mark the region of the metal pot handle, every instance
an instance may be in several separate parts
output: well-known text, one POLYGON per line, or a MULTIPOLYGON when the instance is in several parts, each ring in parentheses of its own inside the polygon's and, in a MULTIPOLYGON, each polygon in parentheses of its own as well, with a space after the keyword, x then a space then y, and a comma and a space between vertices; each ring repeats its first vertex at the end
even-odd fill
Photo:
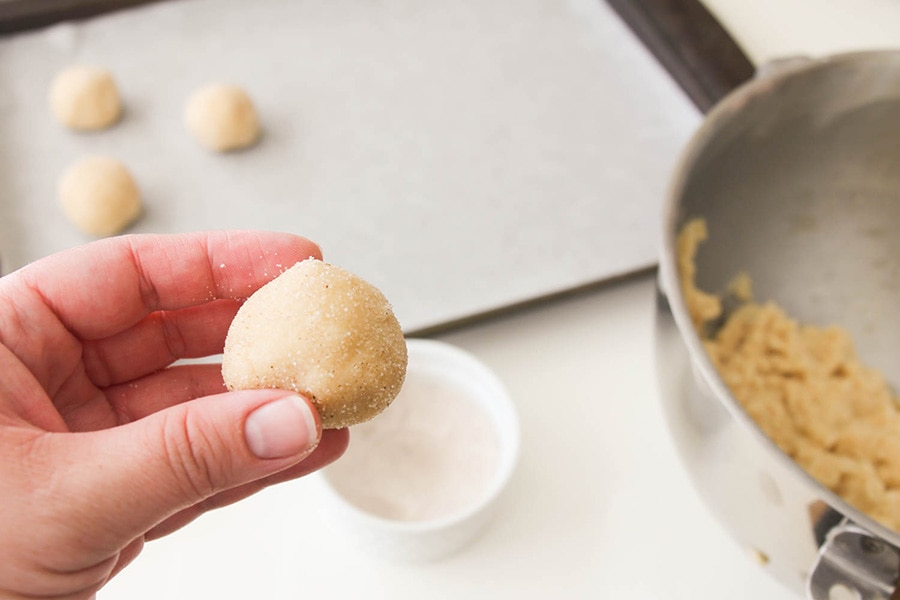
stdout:
POLYGON ((900 550, 845 518, 841 523, 830 530, 807 579, 807 596, 813 600, 900 600, 900 588, 897 583, 900 578, 900 550))

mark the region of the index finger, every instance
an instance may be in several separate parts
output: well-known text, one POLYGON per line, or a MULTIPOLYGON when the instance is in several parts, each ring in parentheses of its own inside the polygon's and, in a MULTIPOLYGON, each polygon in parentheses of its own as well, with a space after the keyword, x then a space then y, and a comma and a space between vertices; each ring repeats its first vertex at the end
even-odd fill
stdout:
POLYGON ((44 258, 20 270, 18 274, 30 288, 36 290, 65 326, 82 339, 100 339, 132 326, 154 311, 180 309, 223 298, 244 299, 298 261, 312 257, 321 259, 321 252, 317 245, 305 238, 287 233, 252 231, 215 231, 184 234, 140 234, 104 239, 44 258))

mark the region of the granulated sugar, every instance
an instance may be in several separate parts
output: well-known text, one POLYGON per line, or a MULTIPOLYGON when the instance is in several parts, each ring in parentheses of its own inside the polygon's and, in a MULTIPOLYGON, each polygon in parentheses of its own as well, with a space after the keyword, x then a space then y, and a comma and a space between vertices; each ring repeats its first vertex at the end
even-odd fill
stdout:
POLYGON ((409 372, 400 393, 391 406, 372 421, 352 427, 350 447, 342 458, 327 469, 326 475, 337 492, 361 510, 383 518, 401 521, 419 521, 439 518, 453 514, 476 502, 488 489, 498 467, 499 441, 490 417, 478 403, 470 398, 464 386, 426 372, 409 372))

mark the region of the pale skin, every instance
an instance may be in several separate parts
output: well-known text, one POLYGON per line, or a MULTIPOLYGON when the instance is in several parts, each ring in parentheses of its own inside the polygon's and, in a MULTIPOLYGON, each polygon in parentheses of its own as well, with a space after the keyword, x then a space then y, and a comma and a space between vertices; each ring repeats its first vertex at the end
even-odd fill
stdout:
POLYGON ((221 354, 227 329, 241 301, 298 260, 322 256, 315 243, 289 234, 254 232, 213 232, 196 234, 123 236, 95 242, 45 258, 0 279, 0 598, 89 598, 140 553, 145 542, 175 531, 204 512, 240 500, 269 485, 303 476, 339 458, 348 444, 347 430, 322 430, 309 401, 280 390, 225 392, 218 364, 173 364, 176 360, 221 354))

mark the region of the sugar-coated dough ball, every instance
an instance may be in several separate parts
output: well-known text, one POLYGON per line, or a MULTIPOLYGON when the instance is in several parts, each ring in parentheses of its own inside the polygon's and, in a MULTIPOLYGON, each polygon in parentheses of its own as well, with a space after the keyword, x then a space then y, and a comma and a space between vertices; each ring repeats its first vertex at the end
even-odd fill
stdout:
POLYGON ((253 294, 241 307, 230 326, 225 342, 222 370, 227 389, 277 388, 295 391, 310 399, 316 407, 324 428, 341 428, 369 420, 386 408, 399 392, 405 377, 407 362, 407 348, 403 333, 388 301, 376 287, 341 268, 318 260, 309 259, 296 264, 253 294))
POLYGON ((72 66, 60 72, 55 78, 51 86, 49 97, 50 108, 55 117, 65 126, 77 130, 95 130, 107 128, 115 123, 121 115, 121 100, 116 84, 110 72, 102 68, 91 66, 72 66))
POLYGON ((92 236, 101 237, 117 234, 130 224, 140 215, 142 207, 139 190, 132 176, 126 167, 119 161, 109 157, 91 157, 76 162, 65 171, 59 183, 59 199, 64 212, 71 222, 84 232, 92 236))
POLYGON ((185 112, 185 125, 200 144, 213 151, 222 152, 248 147, 256 142, 260 133, 259 121, 253 103, 245 91, 237 86, 225 84, 211 84, 197 91, 189 98, 185 112))

